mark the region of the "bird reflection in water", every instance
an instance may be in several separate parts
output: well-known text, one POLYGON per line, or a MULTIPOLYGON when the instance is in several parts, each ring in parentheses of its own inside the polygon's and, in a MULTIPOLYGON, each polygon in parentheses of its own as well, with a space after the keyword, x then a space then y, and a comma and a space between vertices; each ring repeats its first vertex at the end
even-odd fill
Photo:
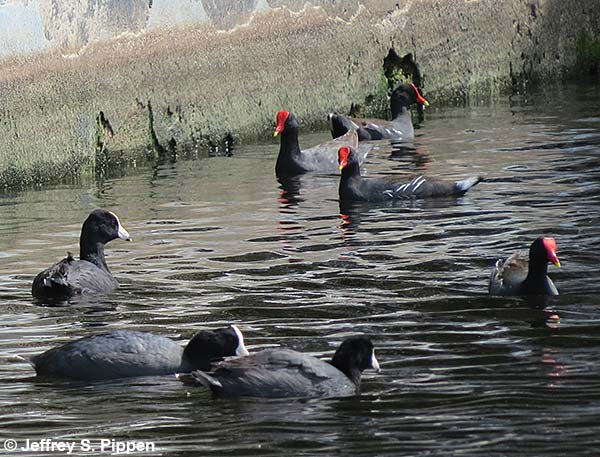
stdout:
POLYGON ((557 296, 535 295, 530 295, 528 296, 522 296, 522 298, 527 304, 530 309, 532 309, 535 314, 534 318, 531 322, 532 328, 541 327, 555 329, 559 327, 561 316, 554 306, 557 304, 558 300, 557 296))
POLYGON ((280 192, 278 199, 280 206, 280 212, 285 212, 291 208, 296 208, 300 202, 305 201, 301 196, 301 190, 302 184, 300 176, 291 176, 289 177, 278 177, 280 192))
MULTIPOLYGON (((292 176, 288 177, 278 177, 280 191, 278 198, 280 216, 278 220, 277 232, 281 235, 280 239, 283 251, 297 251, 297 248, 292 245, 293 240, 305 238, 301 235, 302 227, 299 223, 298 205, 305 200, 301 195, 301 190, 302 184, 300 176, 292 176)), ((290 258, 289 262, 296 262, 300 260, 290 258)))
POLYGON ((390 160, 392 160, 406 165, 406 170, 413 172, 421 172, 426 171, 431 160, 427 147, 423 145, 416 145, 412 142, 405 142, 398 140, 392 140, 390 143, 390 160))

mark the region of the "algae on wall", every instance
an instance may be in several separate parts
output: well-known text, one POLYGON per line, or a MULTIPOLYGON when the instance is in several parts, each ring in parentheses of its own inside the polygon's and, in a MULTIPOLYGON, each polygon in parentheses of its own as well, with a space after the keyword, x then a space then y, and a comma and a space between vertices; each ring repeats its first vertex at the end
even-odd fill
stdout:
POLYGON ((576 65, 574 70, 578 73, 589 74, 600 76, 600 37, 595 38, 586 32, 581 32, 577 39, 575 53, 576 51, 576 65))
MULTIPOLYGON (((204 143, 215 143, 232 134, 245 140, 258 138, 272 129, 274 114, 281 109, 293 110, 305 126, 323 125, 326 111, 347 112, 358 105, 369 114, 387 112, 386 89, 407 77, 423 87, 431 102, 477 92, 489 93, 507 85, 519 75, 546 74, 574 66, 576 37, 586 30, 590 37, 599 36, 600 12, 594 0, 508 0, 504 2, 474 2, 469 0, 419 1, 366 0, 362 2, 318 0, 319 8, 304 5, 294 12, 286 8, 249 14, 247 8, 241 12, 248 24, 223 31, 210 24, 158 29, 89 44, 78 52, 63 56, 60 51, 0 62, 0 182, 2 186, 42 183, 95 171, 98 164, 137 163, 160 151, 173 155, 177 149, 195 151, 204 143), (563 52, 552 51, 558 45, 563 52)), ((595 55, 597 40, 577 40, 581 62, 595 55)), ((267 1, 271 4, 285 4, 297 9, 295 2, 267 1)))

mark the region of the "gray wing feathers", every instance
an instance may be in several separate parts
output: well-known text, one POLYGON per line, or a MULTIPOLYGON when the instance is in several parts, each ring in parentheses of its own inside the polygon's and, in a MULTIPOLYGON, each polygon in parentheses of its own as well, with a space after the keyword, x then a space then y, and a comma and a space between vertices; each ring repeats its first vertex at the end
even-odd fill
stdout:
POLYGON ((165 337, 140 332, 116 331, 111 333, 84 338, 50 350, 32 358, 32 362, 38 374, 60 376, 81 379, 106 379, 132 376, 173 373, 180 370, 183 349, 178 344, 165 337))
POLYGON ((111 274, 92 263, 84 260, 74 260, 70 254, 68 257, 59 262, 38 274, 34 280, 32 288, 39 293, 45 289, 57 289, 69 295, 83 293, 108 293, 118 287, 118 282, 111 274))
MULTIPOLYGON (((310 148, 302 150, 302 164, 309 171, 323 171, 338 172, 338 151, 341 146, 349 146, 357 150, 359 144, 357 130, 349 130, 347 133, 337 138, 310 148), (330 163, 329 170, 323 170, 323 163, 330 163)), ((367 153, 364 153, 363 161, 367 153)))
POLYGON ((245 396, 264 397, 295 397, 336 396, 351 395, 356 393, 356 386, 338 370, 327 362, 288 349, 276 349, 263 351, 243 358, 229 360, 218 364, 217 369, 212 373, 208 374, 193 372, 195 379, 201 384, 210 388, 218 395, 229 397, 245 396))

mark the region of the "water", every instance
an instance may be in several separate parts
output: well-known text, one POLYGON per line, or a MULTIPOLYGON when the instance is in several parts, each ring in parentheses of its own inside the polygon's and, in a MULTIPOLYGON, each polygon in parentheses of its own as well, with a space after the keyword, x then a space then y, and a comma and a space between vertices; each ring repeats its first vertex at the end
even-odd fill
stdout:
MULTIPOLYGON (((166 165, 98 183, 63 186, 0 196, 0 299, 4 313, 0 329, 0 440, 13 438, 23 447, 26 439, 76 442, 78 455, 110 455, 99 449, 99 440, 155 442, 155 451, 136 455, 329 455, 383 456, 390 455, 468 456, 594 454, 600 445, 597 428, 600 418, 600 329, 598 252, 600 239, 600 87, 580 84, 560 86, 525 95, 502 98, 473 107, 430 110, 417 134, 415 150, 392 150, 384 144, 373 152, 365 170, 369 176, 394 173, 401 179, 418 173, 455 178, 481 173, 488 178, 459 200, 359 206, 339 209, 335 176, 304 176, 297 187, 282 191, 273 175, 277 144, 241 146, 232 157, 215 157, 166 165), (234 323, 241 325, 250 350, 283 345, 320 356, 330 356, 343 337, 361 332, 373 337, 382 373, 365 373, 361 397, 307 401, 217 400, 168 376, 95 383, 37 381, 29 365, 17 356, 30 356, 77 337, 119 328, 156 332, 185 342, 198 328, 234 323), (33 305, 29 287, 34 274, 76 248, 81 222, 93 207, 106 207, 116 212, 135 242, 112 241, 107 247, 108 263, 123 286, 110 296, 59 308, 33 305), (562 268, 550 267, 550 274, 562 295, 546 303, 488 296, 485 288, 494 259, 526 247, 540 234, 556 236, 562 268), (97 449, 93 454, 80 448, 86 438, 97 449)), ((325 132, 301 135, 305 147, 329 137, 325 132)), ((20 450, 13 455, 43 455, 20 450)))

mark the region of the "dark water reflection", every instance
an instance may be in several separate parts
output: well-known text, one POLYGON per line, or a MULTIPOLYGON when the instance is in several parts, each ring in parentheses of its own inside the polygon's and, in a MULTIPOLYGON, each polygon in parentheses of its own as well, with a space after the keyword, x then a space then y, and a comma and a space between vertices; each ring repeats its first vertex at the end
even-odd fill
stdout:
MULTIPOLYGON (((400 179, 420 173, 453 178, 482 173, 488 179, 459 200, 339 207, 336 177, 308 176, 280 184, 272 174, 277 145, 243 146, 234 155, 169 164, 98 184, 56 187, 0 197, 0 298, 4 307, 0 338, 3 362, 0 366, 0 438, 73 440, 101 438, 156 441, 158 454, 197 455, 458 455, 537 455, 593 454, 600 444, 596 428, 600 418, 600 330, 598 253, 600 243, 600 90, 597 85, 562 86, 473 107, 429 110, 414 145, 379 145, 364 168, 367 175, 396 174, 400 179), (39 382, 19 356, 30 356, 69 339, 109 329, 126 328, 151 331, 185 341, 198 327, 213 327, 236 321, 245 333, 251 350, 281 344, 321 356, 330 355, 344 336, 363 332, 374 339, 383 373, 365 375, 362 397, 319 401, 222 401, 167 376, 91 384, 39 382), (123 285, 116 294, 63 307, 34 306, 29 291, 32 275, 76 246, 82 219, 97 205, 116 211, 135 243, 111 242, 107 261, 123 285), (555 235, 563 268, 549 271, 562 295, 549 302, 487 296, 485 284, 494 259, 525 247, 539 234, 555 235)), ((306 146, 328 137, 323 133, 304 136, 306 146)))

